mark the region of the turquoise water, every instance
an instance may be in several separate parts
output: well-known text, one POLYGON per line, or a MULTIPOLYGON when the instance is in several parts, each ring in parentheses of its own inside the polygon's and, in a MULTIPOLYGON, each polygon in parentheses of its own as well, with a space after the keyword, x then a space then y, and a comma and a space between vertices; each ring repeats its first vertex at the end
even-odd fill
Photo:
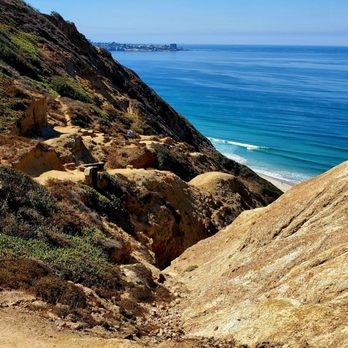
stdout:
POLYGON ((319 174, 348 159, 348 48, 239 46, 189 46, 190 51, 178 52, 115 52, 114 57, 123 64, 131 68, 162 97, 193 123, 198 130, 211 139, 214 146, 225 155, 258 171, 291 182, 297 182, 319 174))

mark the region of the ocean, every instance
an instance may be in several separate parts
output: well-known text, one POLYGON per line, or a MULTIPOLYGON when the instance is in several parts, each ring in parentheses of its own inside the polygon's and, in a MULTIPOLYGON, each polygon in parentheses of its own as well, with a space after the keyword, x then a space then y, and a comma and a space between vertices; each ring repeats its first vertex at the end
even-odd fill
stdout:
POLYGON ((210 139, 216 149, 228 157, 246 165, 259 172, 292 183, 299 182, 322 173, 340 163, 348 159, 348 47, 230 46, 193 46, 185 46, 188 51, 170 52, 113 52, 114 58, 134 71, 164 99, 191 122, 197 129, 210 139))

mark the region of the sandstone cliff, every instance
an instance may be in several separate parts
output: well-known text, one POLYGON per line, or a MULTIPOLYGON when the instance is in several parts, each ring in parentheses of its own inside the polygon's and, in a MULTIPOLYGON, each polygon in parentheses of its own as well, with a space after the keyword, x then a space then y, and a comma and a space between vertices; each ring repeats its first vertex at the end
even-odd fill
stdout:
POLYGON ((185 293, 185 298, 182 302, 182 325, 191 335, 221 337, 234 337, 241 342, 251 344, 266 342, 284 347, 346 347, 348 321, 347 314, 348 296, 347 249, 348 237, 347 233, 348 221, 348 161, 340 166, 318 177, 294 187, 274 203, 267 207, 242 213, 231 225, 216 235, 197 244, 189 249, 173 262, 167 271, 185 293))
MULTIPOLYGON (((136 74, 113 60, 108 52, 94 48, 72 23, 66 22, 59 14, 43 15, 20 0, 0 0, 0 266, 0 306, 21 315, 29 310, 32 316, 49 319, 56 327, 83 331, 102 336, 128 338, 159 343, 165 339, 159 335, 164 320, 159 320, 159 311, 175 301, 174 296, 163 284, 164 278, 160 271, 187 248, 225 227, 243 210, 269 204, 281 195, 281 191, 245 167, 220 155, 205 137, 147 86, 136 74), (199 174, 212 171, 221 171, 233 174, 245 190, 226 203, 219 195, 192 186, 187 182, 199 174), (85 180, 84 171, 86 163, 105 162, 106 171, 100 174, 97 185, 85 180), (127 137, 128 129, 133 130, 133 137, 127 137), (251 203, 245 206, 244 199, 251 203)), ((185 335, 175 322, 167 326, 167 331, 179 339, 185 335)))
MULTIPOLYGON (((144 83, 135 73, 115 61, 108 52, 93 47, 85 37, 79 33, 74 24, 67 22, 57 13, 48 16, 35 11, 23 2, 18 0, 0 0, 0 133, 3 138, 9 134, 33 137, 39 142, 47 142, 57 151, 62 165, 72 163, 79 164, 90 161, 105 161, 110 168, 117 168, 132 165, 139 167, 153 167, 174 172, 185 180, 190 180, 197 175, 209 171, 225 171, 241 177, 250 191, 258 195, 258 200, 264 205, 270 203, 281 194, 279 190, 246 167, 225 158, 216 152, 209 141, 144 83), (156 135, 163 139, 173 139, 167 143, 155 144, 148 149, 139 136, 156 135), (134 131, 134 137, 130 140, 125 135, 130 128, 134 131), (70 136, 68 145, 66 135, 70 136), (198 153, 198 157, 191 154, 198 153)), ((28 172, 40 172, 36 169, 28 168, 28 172)), ((2 153, 7 149, 3 146, 2 153)))
POLYGON ((259 347, 290 346, 344 346, 345 303, 345 241, 344 229, 347 224, 347 164, 292 190, 267 208, 263 208, 280 197, 282 192, 248 168, 224 157, 215 150, 207 139, 140 80, 136 74, 113 60, 108 52, 94 48, 72 23, 66 22, 59 14, 43 15, 20 0, 0 0, 0 329, 0 346, 67 346, 232 347, 249 344, 259 347), (91 178, 89 163, 104 162, 106 170, 91 178), (173 261, 172 265, 164 274, 163 269, 173 261), (129 129, 133 131, 133 137, 126 137, 129 129))

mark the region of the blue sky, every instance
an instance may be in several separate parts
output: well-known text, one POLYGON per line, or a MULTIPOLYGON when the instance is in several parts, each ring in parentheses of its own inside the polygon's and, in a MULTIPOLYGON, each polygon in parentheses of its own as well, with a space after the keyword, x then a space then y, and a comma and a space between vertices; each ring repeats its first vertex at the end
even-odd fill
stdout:
POLYGON ((137 43, 163 43, 176 42, 181 44, 204 43, 233 44, 302 44, 325 45, 348 45, 348 0, 174 0, 61 0, 57 1, 37 0, 29 0, 30 4, 45 13, 49 13, 53 10, 58 11, 65 18, 74 22, 80 30, 90 39, 100 41, 111 41, 137 43))

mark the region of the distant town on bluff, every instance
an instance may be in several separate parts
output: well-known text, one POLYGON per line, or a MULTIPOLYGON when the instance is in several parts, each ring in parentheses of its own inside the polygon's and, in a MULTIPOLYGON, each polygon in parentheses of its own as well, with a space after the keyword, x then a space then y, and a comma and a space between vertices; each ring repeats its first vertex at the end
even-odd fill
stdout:
POLYGON ((131 51, 138 52, 154 52, 173 51, 171 52, 178 51, 184 51, 185 49, 178 47, 176 43, 166 44, 161 45, 159 44, 124 44, 113 42, 92 42, 93 45, 100 48, 103 48, 109 51, 118 51, 133 52, 131 51))

